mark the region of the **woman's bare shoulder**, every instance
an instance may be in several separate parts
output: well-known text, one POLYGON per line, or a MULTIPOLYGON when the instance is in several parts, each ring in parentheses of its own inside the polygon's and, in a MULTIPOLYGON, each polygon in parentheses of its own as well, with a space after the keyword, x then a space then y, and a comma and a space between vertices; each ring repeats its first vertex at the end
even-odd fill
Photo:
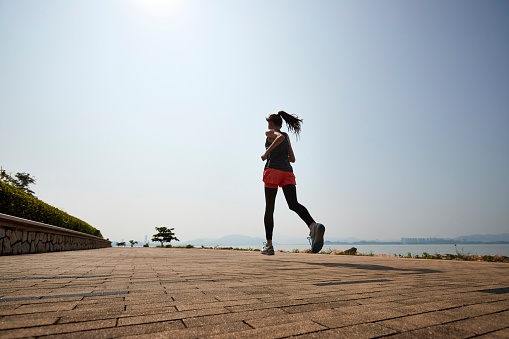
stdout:
POLYGON ((269 142, 273 142, 277 137, 282 136, 284 139, 284 135, 278 131, 271 129, 270 129, 265 132, 265 133, 269 141, 269 142))
POLYGON ((271 129, 270 129, 265 132, 265 134, 266 136, 270 138, 270 137, 274 137, 275 138, 281 135, 284 137, 284 135, 278 131, 271 129))

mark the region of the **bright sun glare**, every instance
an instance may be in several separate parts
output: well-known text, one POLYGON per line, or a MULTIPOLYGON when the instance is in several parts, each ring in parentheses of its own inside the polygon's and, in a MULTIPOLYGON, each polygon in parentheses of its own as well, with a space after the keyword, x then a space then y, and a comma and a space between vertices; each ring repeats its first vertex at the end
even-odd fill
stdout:
POLYGON ((149 17, 156 18, 166 18, 178 14, 182 8, 185 0, 130 0, 130 2, 136 10, 145 15, 149 17))

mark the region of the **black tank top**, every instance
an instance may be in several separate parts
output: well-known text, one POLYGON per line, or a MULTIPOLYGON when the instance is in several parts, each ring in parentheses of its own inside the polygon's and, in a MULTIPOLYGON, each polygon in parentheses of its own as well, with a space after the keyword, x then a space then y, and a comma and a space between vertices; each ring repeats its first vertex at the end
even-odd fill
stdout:
MULTIPOLYGON (((265 169, 270 168, 289 172, 293 172, 293 169, 288 159, 289 151, 288 134, 284 132, 279 132, 286 138, 282 142, 271 151, 270 151, 265 165, 265 169)), ((268 137, 265 144, 265 148, 268 149, 272 143, 268 141, 268 137)))

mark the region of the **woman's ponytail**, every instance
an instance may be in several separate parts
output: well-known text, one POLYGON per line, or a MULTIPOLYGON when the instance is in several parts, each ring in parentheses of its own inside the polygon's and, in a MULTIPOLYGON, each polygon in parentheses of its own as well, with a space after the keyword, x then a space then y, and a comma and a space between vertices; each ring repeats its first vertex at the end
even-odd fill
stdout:
POLYGON ((303 121, 303 119, 299 119, 299 117, 295 115, 287 113, 288 112, 283 111, 279 111, 278 114, 286 123, 288 130, 294 133, 298 139, 300 134, 301 128, 301 124, 303 121))

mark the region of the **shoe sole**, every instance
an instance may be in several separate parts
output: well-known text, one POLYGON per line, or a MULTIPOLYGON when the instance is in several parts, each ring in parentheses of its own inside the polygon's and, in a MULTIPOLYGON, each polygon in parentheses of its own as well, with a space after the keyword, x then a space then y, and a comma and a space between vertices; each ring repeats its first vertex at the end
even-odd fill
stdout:
POLYGON ((263 255, 274 255, 274 253, 260 253, 263 255))
POLYGON ((324 242, 324 241, 323 237, 325 232, 325 228, 324 225, 320 225, 317 230, 318 234, 318 241, 313 245, 312 250, 313 253, 317 253, 322 249, 324 242))

